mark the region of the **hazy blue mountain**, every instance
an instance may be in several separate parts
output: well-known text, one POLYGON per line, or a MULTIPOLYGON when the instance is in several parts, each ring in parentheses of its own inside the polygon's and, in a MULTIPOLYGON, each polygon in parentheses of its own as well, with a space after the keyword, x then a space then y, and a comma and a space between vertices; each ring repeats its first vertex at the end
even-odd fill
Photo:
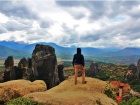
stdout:
MULTIPOLYGON (((30 55, 31 55, 37 43, 38 44, 49 45, 55 48, 55 51, 58 58, 67 59, 72 59, 73 56, 76 52, 76 47, 70 46, 72 47, 63 47, 58 45, 54 43, 50 43, 42 42, 30 44, 16 42, 10 41, 11 42, 2 41, 1 40, 0 45, 2 45, 13 50, 14 48, 17 52, 21 51, 19 52, 25 52, 30 55)), ((85 55, 96 55, 106 52, 105 50, 96 48, 88 47, 84 47, 86 48, 82 48, 82 53, 85 55)), ((9 51, 9 53, 5 55, 5 56, 12 55, 14 54, 13 52, 9 51)), ((1 56, 2 55, 3 51, 0 51, 1 52, 1 56)), ((15 55, 17 55, 16 51, 15 53, 15 55)), ((4 56, 4 53, 3 55, 4 56)))
POLYGON ((9 56, 13 56, 13 57, 18 59, 20 58, 27 57, 25 58, 31 57, 31 54, 24 52, 18 50, 12 49, 11 48, 0 45, 0 58, 7 58, 9 56))
POLYGON ((140 48, 127 47, 129 48, 125 48, 121 50, 113 52, 108 52, 101 55, 108 56, 127 56, 136 55, 140 55, 140 48))
MULTIPOLYGON (((32 54, 32 53, 34 49, 36 44, 50 45, 51 46, 55 48, 55 51, 58 56, 65 56, 65 57, 69 55, 72 55, 76 53, 76 48, 75 46, 65 47, 60 46, 54 43, 52 43, 40 42, 31 44, 18 42, 10 41, 9 42, 5 41, 0 41, 0 45, 13 49, 28 53, 32 54)), ((115 48, 109 48, 103 49, 88 47, 83 47, 82 49, 82 53, 85 55, 97 55, 101 56, 99 55, 104 56, 123 56, 136 55, 140 55, 140 48, 135 48, 131 47, 130 49, 130 47, 123 49, 119 50, 121 49, 117 48, 119 49, 115 48)))
MULTIPOLYGON (((11 42, 4 41, 0 41, 0 58, 6 58, 11 55, 12 56, 19 59, 23 57, 27 57, 25 58, 31 57, 31 55, 37 43, 38 44, 49 45, 55 48, 55 50, 57 58, 65 59, 66 60, 72 60, 73 56, 76 52, 76 48, 75 46, 65 47, 60 46, 54 43, 49 43, 43 42, 35 43, 31 44, 18 42, 10 41, 11 42)), ((126 64, 133 63, 137 62, 137 61, 140 57, 140 48, 135 48, 131 47, 125 48, 120 50, 119 48, 107 48, 103 49, 88 47, 83 47, 82 50, 82 52, 85 56, 85 60, 99 61, 108 62, 112 62, 122 64, 126 64)))
POLYGON ((0 45, 8 47, 12 49, 19 50, 20 50, 27 45, 29 44, 22 42, 6 41, 0 41, 0 45))
POLYGON ((30 53, 32 53, 36 45, 37 44, 49 45, 55 48, 55 52, 57 53, 62 52, 64 52, 65 48, 57 45, 54 43, 50 43, 41 42, 37 43, 27 45, 20 50, 30 53))

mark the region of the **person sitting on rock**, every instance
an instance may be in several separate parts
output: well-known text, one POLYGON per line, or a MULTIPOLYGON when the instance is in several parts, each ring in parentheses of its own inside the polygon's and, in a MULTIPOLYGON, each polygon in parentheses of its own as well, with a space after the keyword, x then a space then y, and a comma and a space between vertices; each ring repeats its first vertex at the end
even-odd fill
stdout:
POLYGON ((80 69, 82 72, 82 83, 86 83, 85 79, 85 75, 84 62, 84 57, 81 53, 81 48, 77 48, 77 53, 73 56, 73 60, 72 65, 73 63, 73 69, 74 67, 75 71, 74 83, 77 84, 77 80, 78 72, 80 69))

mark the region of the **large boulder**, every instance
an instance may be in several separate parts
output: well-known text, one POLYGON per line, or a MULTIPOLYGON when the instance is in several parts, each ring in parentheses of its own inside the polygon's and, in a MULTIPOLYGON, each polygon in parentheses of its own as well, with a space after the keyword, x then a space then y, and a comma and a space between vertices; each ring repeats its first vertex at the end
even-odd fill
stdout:
POLYGON ((58 75, 57 62, 57 61, 55 53, 55 49, 52 47, 48 45, 40 45, 38 43, 33 51, 32 56, 32 66, 34 75, 38 77, 38 79, 44 80, 46 82, 47 86, 48 90, 49 89, 57 85, 58 85, 59 81, 58 75))
POLYGON ((25 95, 29 93, 36 92, 42 92, 46 90, 47 89, 46 86, 45 82, 40 80, 37 80, 33 82, 31 82, 27 80, 12 80, 14 81, 9 81, 4 83, 0 83, 0 103, 3 103, 8 101, 14 98, 20 97, 25 95))
POLYGON ((105 88, 106 90, 107 82, 99 80, 100 79, 90 78, 86 78, 87 83, 86 84, 82 84, 81 81, 82 77, 78 78, 78 83, 76 86, 73 81, 74 77, 69 77, 68 79, 62 82, 57 86, 51 89, 44 92, 36 92, 29 94, 28 94, 23 97, 29 98, 34 101, 42 103, 45 105, 117 105, 117 103, 112 99, 108 97, 104 93, 105 88))
POLYGON ((93 62, 90 66, 89 70, 86 72, 86 75, 90 77, 96 76, 97 74, 100 70, 98 64, 95 62, 93 62))

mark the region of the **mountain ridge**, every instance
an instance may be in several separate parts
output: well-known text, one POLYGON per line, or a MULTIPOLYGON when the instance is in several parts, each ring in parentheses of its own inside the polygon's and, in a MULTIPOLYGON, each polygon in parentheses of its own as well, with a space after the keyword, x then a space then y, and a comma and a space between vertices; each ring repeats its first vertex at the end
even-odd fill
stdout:
POLYGON ((15 56, 13 57, 18 59, 19 58, 26 57, 24 56, 29 57, 31 56, 31 54, 21 51, 9 48, 9 47, 4 46, 0 45, 0 50, 1 48, 0 53, 0 58, 6 58, 8 56, 15 56))
MULTIPOLYGON (((37 43, 38 44, 49 45, 55 48, 55 51, 57 58, 68 60, 71 60, 73 56, 76 52, 76 48, 75 46, 67 47, 63 47, 58 45, 54 43, 51 43, 41 42, 29 44, 30 43, 19 42, 9 41, 11 42, 4 41, 0 41, 0 45, 4 47, 0 47, 0 58, 6 58, 8 56, 13 55, 14 58, 18 58, 27 57, 25 58, 31 57, 31 55, 37 43)), ((140 56, 140 48, 133 47, 129 47, 121 49, 106 48, 106 49, 87 47, 81 47, 82 49, 82 54, 85 55, 85 59, 88 60, 98 61, 109 62, 114 62, 114 63, 122 61, 121 62, 121 63, 124 62, 130 63, 134 62, 133 63, 137 62, 137 61, 140 56)))

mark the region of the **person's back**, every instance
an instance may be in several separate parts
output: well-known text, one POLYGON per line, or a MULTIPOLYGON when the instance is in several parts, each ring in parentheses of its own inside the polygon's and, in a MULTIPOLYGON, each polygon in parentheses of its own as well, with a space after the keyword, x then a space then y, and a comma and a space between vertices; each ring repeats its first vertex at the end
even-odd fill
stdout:
POLYGON ((77 84, 77 80, 78 72, 80 69, 82 72, 82 83, 85 83, 85 76, 84 63, 84 57, 81 53, 81 48, 77 48, 77 53, 74 55, 72 65, 73 63, 73 67, 75 70, 75 78, 74 83, 77 84))

